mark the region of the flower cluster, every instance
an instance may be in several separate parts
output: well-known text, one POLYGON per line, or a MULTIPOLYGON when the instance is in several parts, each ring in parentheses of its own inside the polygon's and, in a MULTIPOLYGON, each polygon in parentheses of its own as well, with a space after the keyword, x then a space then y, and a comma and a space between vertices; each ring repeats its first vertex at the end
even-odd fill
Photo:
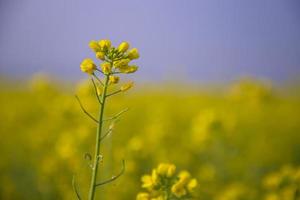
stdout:
MULTIPOLYGON (((111 84, 117 84, 121 78, 115 74, 124 74, 133 73, 138 70, 138 66, 129 64, 131 61, 139 58, 139 51, 135 48, 129 49, 130 46, 128 42, 123 42, 117 47, 112 46, 110 40, 106 40, 94 41, 94 40, 89 43, 89 47, 94 51, 96 56, 101 62, 98 67, 91 58, 87 58, 83 60, 80 66, 81 71, 94 76, 96 71, 100 72, 108 77, 108 82, 111 84)), ((124 85, 120 88, 121 91, 125 91, 129 89, 133 86, 133 82, 129 82, 124 85)))
POLYGON ((157 168, 153 169, 151 175, 144 175, 141 180, 142 182, 142 188, 146 188, 147 192, 142 192, 137 195, 137 200, 169 200, 174 199, 179 200, 192 199, 194 190, 198 184, 196 179, 191 177, 190 173, 187 171, 181 171, 178 173, 176 173, 176 166, 172 164, 164 163, 160 163, 157 168))
POLYGON ((267 200, 299 200, 300 198, 300 167, 294 167, 287 165, 283 167, 278 171, 271 173, 264 178, 263 183, 264 188, 268 191, 264 199, 267 200))

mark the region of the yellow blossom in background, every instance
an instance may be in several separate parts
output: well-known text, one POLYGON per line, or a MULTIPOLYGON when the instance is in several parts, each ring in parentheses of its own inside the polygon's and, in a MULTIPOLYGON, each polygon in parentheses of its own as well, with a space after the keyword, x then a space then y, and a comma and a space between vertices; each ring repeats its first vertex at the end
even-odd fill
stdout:
POLYGON ((129 49, 129 43, 127 42, 123 42, 119 45, 118 49, 119 51, 124 53, 125 52, 129 49))
POLYGON ((197 187, 198 183, 196 179, 191 179, 188 184, 187 187, 187 188, 189 192, 193 192, 196 187, 197 187))
POLYGON ((160 163, 157 169, 157 173, 162 176, 172 177, 174 174, 176 170, 176 166, 172 164, 165 163, 161 163, 161 165, 160 163))
POLYGON ((128 90, 133 87, 134 82, 133 84, 133 82, 128 82, 130 83, 127 83, 121 86, 120 90, 123 92, 127 91, 128 90))
POLYGON ((175 183, 172 187, 171 190, 174 195, 179 198, 187 194, 187 192, 184 186, 185 185, 179 182, 175 183))
POLYGON ((142 192, 144 193, 139 193, 137 196, 136 200, 150 200, 150 195, 148 193, 142 192))
POLYGON ((144 175, 144 177, 143 175, 141 179, 142 181, 142 187, 145 188, 152 188, 154 185, 152 178, 152 176, 148 175, 144 175))
POLYGON ((94 63, 92 59, 88 58, 86 59, 84 59, 81 64, 80 67, 82 71, 89 74, 93 74, 93 73, 96 69, 96 65, 94 63))
POLYGON ((155 168, 152 172, 152 176, 151 176, 154 187, 155 186, 159 184, 159 177, 157 173, 157 171, 155 168))
POLYGON ((151 200, 156 199, 170 200, 175 199, 181 200, 188 199, 192 199, 194 191, 198 184, 197 180, 194 178, 191 179, 191 176, 189 172, 185 170, 176 175, 176 166, 172 164, 166 163, 160 163, 157 168, 153 169, 151 175, 144 175, 141 180, 142 180, 142 188, 148 189, 148 193, 151 200))
POLYGON ((184 184, 185 184, 189 181, 191 176, 189 172, 187 171, 181 171, 178 176, 179 178, 179 182, 183 183, 184 184))
POLYGON ((127 57, 132 60, 134 59, 138 59, 139 57, 139 53, 137 48, 132 48, 134 49, 131 49, 128 53, 127 57))

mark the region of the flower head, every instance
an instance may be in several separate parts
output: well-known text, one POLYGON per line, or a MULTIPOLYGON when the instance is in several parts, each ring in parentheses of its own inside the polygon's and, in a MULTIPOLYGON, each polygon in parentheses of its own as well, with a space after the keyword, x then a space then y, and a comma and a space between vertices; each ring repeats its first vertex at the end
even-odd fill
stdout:
POLYGON ((135 59, 139 58, 139 53, 137 48, 132 48, 134 49, 131 49, 128 53, 127 57, 132 60, 135 59))
POLYGON ((101 49, 98 43, 96 42, 98 41, 93 40, 91 42, 90 40, 89 47, 95 52, 97 52, 101 50, 101 49))
POLYGON ((191 179, 188 184, 187 187, 187 188, 189 192, 193 192, 196 187, 197 187, 198 183, 196 179, 191 179))
POLYGON ((194 190, 198 184, 197 180, 191 177, 190 173, 187 171, 182 171, 176 175, 176 166, 172 164, 166 163, 160 163, 157 168, 153 169, 151 175, 146 175, 142 177, 142 187, 147 189, 147 196, 152 200, 175 199, 181 200, 186 199, 193 199, 194 194, 194 190), (166 194, 168 194, 168 198, 166 198, 166 194))
POLYGON ((93 74, 93 73, 96 69, 96 65, 94 63, 92 59, 88 58, 86 59, 84 59, 81 64, 80 67, 82 71, 89 74, 93 74))
POLYGON ((119 45, 118 50, 123 53, 127 51, 129 48, 129 43, 127 42, 123 42, 119 45))
POLYGON ((187 192, 183 184, 179 182, 175 183, 172 187, 171 190, 174 195, 179 198, 187 194, 187 192))
POLYGON ((98 43, 102 51, 103 50, 104 51, 110 49, 111 45, 111 41, 106 39, 104 40, 100 40, 99 43, 98 43))
POLYGON ((111 64, 107 62, 105 62, 101 64, 101 68, 104 74, 109 74, 111 71, 111 64))
POLYGON ((105 53, 101 51, 96 53, 96 57, 101 60, 105 60, 105 53))
POLYGON ((110 75, 109 78, 109 82, 113 84, 115 84, 119 82, 119 77, 117 76, 110 75))
POLYGON ((137 196, 136 200, 150 200, 150 196, 149 193, 141 192, 143 193, 139 193, 137 196))

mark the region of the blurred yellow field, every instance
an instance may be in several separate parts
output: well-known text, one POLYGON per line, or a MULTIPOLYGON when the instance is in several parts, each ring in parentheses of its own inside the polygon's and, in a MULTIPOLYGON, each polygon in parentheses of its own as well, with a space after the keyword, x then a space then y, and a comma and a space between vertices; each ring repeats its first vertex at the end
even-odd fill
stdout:
MULTIPOLYGON (((247 80, 235 83, 216 92, 211 89, 204 90, 162 85, 152 88, 136 88, 126 94, 119 94, 111 99, 107 106, 106 116, 111 116, 126 107, 130 108, 116 124, 113 133, 106 138, 103 145, 103 159, 100 170, 102 179, 109 178, 119 172, 122 166, 122 159, 126 160, 126 171, 118 180, 99 189, 102 199, 116 200, 123 199, 135 199, 137 194, 142 191, 141 178, 144 174, 148 174, 160 163, 174 163, 178 170, 188 170, 198 181, 196 192, 196 199, 207 200, 245 200, 251 199, 274 200, 299 200, 300 178, 300 120, 299 116, 300 102, 299 96, 288 92, 282 93, 276 88, 272 88, 268 83, 247 80)), ((3 82, 1 86, 0 155, 0 199, 22 199, 26 200, 45 199, 75 199, 72 187, 72 176, 75 175, 81 193, 86 195, 90 178, 90 166, 89 154, 93 155, 93 149, 96 126, 81 110, 74 96, 76 94, 80 97, 87 110, 96 116, 98 106, 91 83, 82 82, 72 87, 48 81, 42 78, 36 78, 21 86, 3 82)))

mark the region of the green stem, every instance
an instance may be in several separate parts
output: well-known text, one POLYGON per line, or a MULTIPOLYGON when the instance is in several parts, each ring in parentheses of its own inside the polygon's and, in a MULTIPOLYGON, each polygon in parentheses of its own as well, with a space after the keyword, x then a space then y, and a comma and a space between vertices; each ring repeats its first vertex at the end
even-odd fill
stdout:
POLYGON ((94 200, 95 193, 97 181, 97 175, 99 164, 99 160, 101 156, 100 153, 101 136, 102 132, 103 123, 103 119, 105 104, 107 90, 109 78, 109 75, 105 75, 105 79, 103 88, 103 92, 101 96, 101 100, 102 104, 101 108, 99 110, 99 117, 97 129, 96 142, 95 149, 94 162, 92 170, 92 174, 90 186, 89 195, 89 200, 94 200))

